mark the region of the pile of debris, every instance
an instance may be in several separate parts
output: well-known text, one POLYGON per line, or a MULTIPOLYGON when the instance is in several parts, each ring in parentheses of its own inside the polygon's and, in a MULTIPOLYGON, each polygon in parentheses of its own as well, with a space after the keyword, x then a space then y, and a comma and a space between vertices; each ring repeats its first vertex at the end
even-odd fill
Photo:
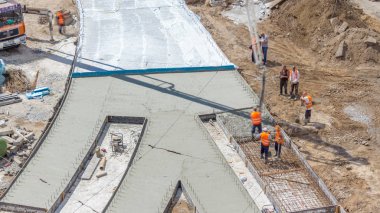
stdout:
POLYGON ((23 100, 16 94, 0 94, 0 106, 3 106, 15 103, 21 102, 23 100))
POLYGON ((24 128, 16 127, 8 127, 6 119, 0 120, 0 140, 5 141, 7 146, 6 147, 6 151, 5 156, 2 156, 2 160, 0 161, 1 165, 0 170, 4 171, 5 175, 12 176, 16 175, 18 171, 23 165, 30 155, 36 143, 35 133, 24 128))

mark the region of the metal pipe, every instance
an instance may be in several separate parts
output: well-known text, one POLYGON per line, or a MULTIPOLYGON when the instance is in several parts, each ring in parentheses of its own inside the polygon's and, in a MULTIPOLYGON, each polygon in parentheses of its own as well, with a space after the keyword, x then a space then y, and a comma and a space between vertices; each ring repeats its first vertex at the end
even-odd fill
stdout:
POLYGON ((107 172, 103 171, 101 172, 100 172, 95 176, 98 178, 102 177, 107 175, 107 172))
POLYGON ((105 170, 106 165, 106 161, 107 161, 106 157, 102 157, 100 163, 98 164, 100 164, 99 168, 101 169, 99 170, 105 170))

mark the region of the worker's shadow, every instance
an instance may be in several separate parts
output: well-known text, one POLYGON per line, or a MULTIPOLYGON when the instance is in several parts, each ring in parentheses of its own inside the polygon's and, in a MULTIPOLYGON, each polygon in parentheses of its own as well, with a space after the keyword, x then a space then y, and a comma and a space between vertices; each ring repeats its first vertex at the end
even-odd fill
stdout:
POLYGON ((367 158, 357 156, 353 156, 344 148, 343 147, 333 143, 324 141, 318 134, 310 133, 311 134, 297 136, 299 138, 309 142, 313 143, 314 145, 315 150, 319 150, 332 153, 338 158, 332 159, 324 159, 324 158, 320 156, 316 157, 311 157, 313 156, 309 154, 306 158, 309 160, 326 164, 333 165, 340 165, 345 162, 350 162, 354 164, 361 165, 368 165, 369 163, 367 158), (343 157, 344 159, 340 158, 338 157, 343 157))
POLYGON ((276 61, 267 60, 266 67, 268 67, 268 68, 281 66, 282 64, 276 61))
MULTIPOLYGON (((321 157, 322 156, 315 157, 309 152, 302 150, 302 151, 306 156, 307 160, 318 162, 330 165, 340 165, 345 162, 351 162, 358 165, 369 165, 368 159, 361 157, 351 155, 345 148, 332 142, 326 142, 317 132, 313 132, 308 129, 306 129, 301 125, 289 123, 285 121, 278 121, 291 138, 296 138, 312 143, 315 150, 327 152, 331 153, 342 158, 329 159, 321 157)), ((323 129, 326 125, 321 123, 316 122, 308 123, 308 126, 312 126, 316 129, 323 129)))
POLYGON ((27 40, 35 42, 46 43, 52 44, 56 44, 60 42, 60 40, 56 40, 52 41, 48 39, 49 40, 36 38, 31 37, 27 37, 27 40))
POLYGON ((308 125, 311 126, 316 127, 314 128, 321 130, 319 129, 324 129, 326 126, 327 125, 319 122, 309 122, 308 125))

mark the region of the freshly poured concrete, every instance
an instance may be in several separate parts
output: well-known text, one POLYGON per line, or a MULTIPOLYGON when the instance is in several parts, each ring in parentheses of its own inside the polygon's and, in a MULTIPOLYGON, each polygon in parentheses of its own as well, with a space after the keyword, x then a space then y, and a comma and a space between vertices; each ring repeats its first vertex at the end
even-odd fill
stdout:
POLYGON ((204 125, 208 131, 218 147, 223 154, 229 164, 239 178, 255 203, 261 210, 265 208, 268 209, 274 210, 274 209, 271 203, 263 190, 261 189, 259 184, 252 174, 246 166, 245 163, 236 151, 221 128, 218 123, 205 122, 204 125))
MULTIPOLYGON (((224 164, 220 157, 220 151, 215 148, 212 140, 196 121, 196 114, 200 113, 241 108, 257 104, 257 99, 246 83, 236 71, 188 73, 83 78, 73 79, 70 91, 56 122, 38 151, 2 201, 17 204, 28 205, 36 207, 49 208, 58 197, 73 175, 99 131, 106 115, 147 117, 148 124, 135 160, 107 212, 130 212, 149 213, 161 211, 165 208, 172 192, 172 186, 181 180, 197 208, 202 212, 258 212, 258 209, 229 166, 224 164)), ((151 0, 114 0, 106 1, 84 0, 82 4, 84 11, 84 26, 83 45, 77 72, 97 71, 154 67, 203 66, 215 66, 229 64, 228 60, 219 49, 194 15, 178 0, 165 1, 151 0)))
POLYGON ((210 212, 244 212, 246 208, 252 212, 255 206, 249 206, 246 191, 241 191, 236 184, 237 177, 228 175, 217 154, 218 150, 213 149, 211 145, 213 141, 205 135, 195 120, 195 113, 209 112, 216 110, 227 110, 254 105, 254 95, 245 89, 245 83, 236 71, 171 74, 162 74, 142 76, 127 76, 73 79, 73 84, 68 98, 59 116, 59 120, 38 152, 2 201, 38 207, 44 207, 52 196, 56 200, 79 164, 85 153, 81 152, 89 147, 85 142, 94 140, 102 122, 106 115, 135 116, 147 117, 148 121, 147 129, 142 141, 137 158, 115 198, 109 211, 114 212, 155 212, 162 204, 162 199, 169 189, 170 184, 174 184, 184 176, 188 179, 196 193, 189 195, 198 197, 204 207, 210 212), (172 150, 181 154, 166 151, 162 149, 172 150), (158 148, 153 149, 148 145, 154 145, 158 148))
POLYGON ((210 35, 200 23, 197 16, 187 9, 186 4, 180 0, 111 0, 107 1, 91 0, 83 0, 82 3, 84 10, 84 30, 83 47, 80 60, 79 67, 76 72, 110 71, 115 70, 152 68, 185 67, 216 66, 229 65, 231 64, 214 42, 210 35))

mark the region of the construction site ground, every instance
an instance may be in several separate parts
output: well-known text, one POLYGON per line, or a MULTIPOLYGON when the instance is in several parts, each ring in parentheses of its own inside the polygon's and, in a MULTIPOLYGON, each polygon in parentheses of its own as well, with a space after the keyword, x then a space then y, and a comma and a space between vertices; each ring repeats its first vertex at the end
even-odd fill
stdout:
MULTIPOLYGON (((1 51, 0 56, 5 62, 7 72, 12 72, 15 70, 21 70, 20 75, 24 75, 27 79, 22 82, 8 82, 5 86, 5 92, 15 92, 19 92, 24 101, 20 103, 7 106, 1 107, 0 112, 9 114, 9 119, 17 124, 36 130, 39 134, 54 111, 53 108, 64 92, 66 79, 70 70, 73 56, 75 51, 76 42, 77 24, 66 27, 67 33, 65 36, 58 33, 58 26, 53 23, 53 36, 55 41, 50 42, 50 36, 48 23, 41 24, 39 20, 41 16, 30 14, 24 14, 24 18, 26 26, 27 44, 19 47, 1 51), (36 100, 28 101, 25 97, 25 89, 31 90, 33 86, 38 87, 48 86, 52 91, 52 95, 45 97, 44 100, 36 100), (8 83, 16 84, 10 91, 7 87, 8 83), (22 85, 26 83, 29 86, 22 85)), ((76 8, 72 0, 61 1, 54 4, 46 0, 19 0, 18 2, 28 7, 43 8, 49 9, 53 12, 63 9, 69 10, 76 16, 76 8)), ((18 79, 26 79, 21 77, 18 79)))
MULTIPOLYGON (((308 0, 288 0, 273 10, 268 18, 259 24, 260 32, 266 32, 270 36, 268 57, 269 59, 266 85, 265 104, 274 116, 282 123, 285 130, 292 138, 313 168, 348 212, 377 212, 379 207, 380 187, 379 129, 380 125, 380 88, 379 45, 368 47, 364 42, 368 36, 374 37, 379 44, 380 21, 359 9, 355 9, 348 1, 342 1, 334 8, 335 0, 312 1, 308 0), (295 123, 303 116, 304 110, 299 101, 289 100, 288 96, 279 96, 279 74, 282 64, 289 66, 298 65, 300 72, 300 91, 307 90, 313 97, 315 103, 313 109, 311 123, 305 127, 295 123), (329 19, 337 16, 340 21, 346 21, 349 25, 348 30, 342 34, 337 35, 330 23, 329 19), (348 45, 346 56, 341 59, 335 58, 335 53, 339 43, 344 39, 348 45)), ((247 26, 234 22, 222 15, 224 12, 230 10, 233 5, 225 7, 207 7, 203 2, 193 4, 190 8, 201 17, 201 21, 210 32, 219 46, 231 61, 238 66, 241 73, 257 94, 261 91, 261 74, 257 68, 250 60, 250 36, 247 26)))
MULTIPOLYGON (((260 24, 261 31, 268 33, 270 37, 269 57, 265 104, 274 116, 283 123, 283 127, 292 138, 313 168, 348 212, 378 212, 380 196, 380 160, 379 156, 380 111, 378 107, 380 100, 380 85, 379 46, 367 47, 363 42, 369 34, 379 42, 380 21, 355 8, 345 0, 340 7, 334 7, 335 0, 288 0, 272 11, 272 15, 260 24), (282 64, 291 65, 298 65, 301 73, 300 91, 307 89, 315 101, 312 117, 312 123, 305 127, 295 123, 303 114, 304 108, 300 106, 300 102, 290 100, 285 96, 279 96, 279 88, 278 75, 282 64), (336 35, 328 20, 335 16, 349 24, 349 28, 344 34, 336 35), (343 38, 349 43, 346 57, 337 60, 334 55, 337 47, 343 38)), ((0 57, 5 60, 6 64, 24 70, 25 75, 32 83, 39 69, 38 86, 50 86, 54 93, 43 100, 26 101, 10 106, 0 108, 0 112, 6 114, 9 124, 23 126, 36 132, 37 138, 53 113, 53 108, 63 93, 65 81, 70 68, 71 60, 75 47, 76 38, 70 36, 75 34, 76 30, 68 28, 69 37, 59 35, 55 26, 55 38, 58 42, 52 44, 48 42, 49 36, 47 25, 39 25, 37 16, 25 15, 27 26, 28 42, 26 46, 1 52, 0 57)), ((223 12, 229 10, 231 6, 225 7, 209 7, 202 3, 191 5, 192 10, 198 14, 218 45, 232 62, 238 66, 242 75, 257 93, 260 94, 261 74, 257 68, 250 60, 250 38, 248 29, 245 25, 234 22, 223 16, 223 12)), ((53 2, 46 0, 20 0, 19 2, 56 11, 63 8, 76 11, 71 0, 53 2)))
MULTIPOLYGON (((54 30, 54 42, 50 42, 49 25, 47 22, 43 22, 40 15, 24 14, 24 19, 26 27, 27 44, 19 47, 0 51, 0 58, 3 59, 6 65, 6 71, 10 76, 1 90, 5 93, 18 93, 22 100, 22 102, 0 107, 1 120, 5 120, 7 128, 12 128, 21 129, 33 132, 37 140, 46 126, 48 121, 53 115, 55 107, 65 91, 65 85, 71 66, 73 56, 75 52, 77 37, 77 22, 70 26, 66 26, 66 35, 59 34, 56 23, 53 24, 54 30), (26 90, 31 90, 37 87, 46 87, 51 88, 51 94, 42 99, 28 100, 25 95, 26 90)), ((47 0, 18 0, 18 2, 29 7, 50 9, 53 13, 61 9, 69 10, 77 18, 76 8, 72 0, 58 1, 53 3, 47 0)), ((9 167, 14 167, 11 172, 11 176, 2 177, 9 169, 1 170, 0 175, 0 182, 3 188, 14 176, 18 169, 12 165, 9 167)))

